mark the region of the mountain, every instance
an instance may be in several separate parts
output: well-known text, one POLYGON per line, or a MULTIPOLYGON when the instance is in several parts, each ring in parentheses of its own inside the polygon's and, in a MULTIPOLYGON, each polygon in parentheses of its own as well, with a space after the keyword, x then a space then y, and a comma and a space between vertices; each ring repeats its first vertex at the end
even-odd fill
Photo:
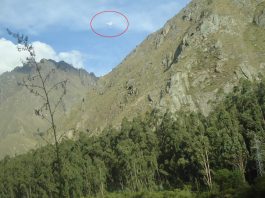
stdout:
MULTIPOLYGON (((100 78, 96 78, 82 70, 77 70, 64 63, 56 63, 47 59, 42 64, 46 64, 57 71, 56 81, 66 78, 71 81, 66 102, 67 111, 59 118, 63 130, 72 131, 83 131, 91 133, 99 133, 109 125, 118 127, 124 117, 132 118, 149 110, 156 109, 164 111, 168 109, 173 112, 181 110, 188 111, 201 111, 205 116, 209 114, 215 105, 221 100, 225 93, 229 93, 242 77, 251 80, 258 79, 265 69, 265 0, 193 0, 189 5, 166 23, 164 27, 149 36, 137 47, 115 68, 108 74, 100 78)), ((0 76, 0 133, 1 137, 0 144, 0 149, 3 154, 26 150, 35 146, 38 142, 33 135, 35 130, 45 125, 34 117, 33 110, 38 101, 16 85, 16 81, 31 71, 25 66, 0 76)))
MULTIPOLYGON (((25 65, 22 67, 18 67, 12 71, 4 73, 0 77, 0 118, 1 116, 0 125, 0 157, 6 154, 22 153, 40 144, 41 140, 36 131, 42 131, 46 130, 47 124, 46 122, 38 117, 34 113, 34 109, 39 107, 42 103, 39 98, 32 94, 24 87, 18 85, 19 82, 22 82, 23 78, 27 78, 33 72, 32 67, 25 65)), ((44 73, 54 70, 54 73, 48 82, 52 85, 59 81, 68 80, 66 96, 63 101, 63 107, 58 109, 58 121, 62 117, 70 113, 73 106, 81 103, 87 90, 91 87, 96 86, 97 79, 94 75, 89 73, 82 69, 76 69, 72 66, 64 62, 57 62, 50 60, 43 60, 39 63, 44 73)))
POLYGON ((109 124, 118 126, 124 116, 130 118, 155 108, 162 110, 169 109, 174 112, 179 110, 200 111, 207 116, 212 108, 222 97, 226 93, 230 92, 233 86, 237 84, 240 78, 246 78, 250 80, 258 78, 258 74, 264 72, 265 64, 265 2, 261 0, 193 0, 190 4, 174 17, 167 22, 163 28, 150 35, 111 72, 99 79, 97 88, 87 93, 84 106, 85 112, 73 111, 66 123, 70 126, 83 131, 100 131, 109 124))

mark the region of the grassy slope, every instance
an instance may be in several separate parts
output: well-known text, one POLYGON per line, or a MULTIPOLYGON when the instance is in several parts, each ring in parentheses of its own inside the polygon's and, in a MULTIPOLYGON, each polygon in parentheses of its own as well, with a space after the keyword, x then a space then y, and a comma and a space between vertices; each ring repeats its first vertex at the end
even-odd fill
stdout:
MULTIPOLYGON (((99 79, 99 87, 94 90, 90 90, 87 94, 84 113, 80 111, 75 107, 66 122, 66 126, 74 127, 80 130, 98 131, 99 132, 110 123, 118 127, 121 120, 124 116, 131 118, 139 113, 143 113, 149 109, 161 105, 161 101, 164 103, 163 107, 173 109, 177 108, 171 103, 174 99, 172 95, 165 93, 166 83, 180 71, 182 76, 188 75, 189 88, 184 94, 188 95, 192 98, 199 109, 207 113, 210 109, 208 100, 216 101, 216 93, 223 89, 228 93, 237 82, 239 78, 244 76, 240 65, 245 64, 249 73, 253 76, 264 69, 259 66, 265 60, 264 56, 259 55, 264 49, 263 44, 265 30, 251 23, 255 13, 255 4, 253 0, 251 7, 247 6, 242 6, 234 1, 226 0, 213 1, 209 4, 207 0, 201 1, 195 0, 191 4, 172 19, 160 30, 151 35, 141 44, 119 65, 111 72, 105 76, 99 79), (165 57, 173 54, 184 39, 188 40, 189 45, 182 50, 180 59, 166 72, 162 62, 165 57), (203 36, 201 30, 202 23, 206 21, 212 26, 217 25, 210 18, 211 14, 219 16, 220 22, 217 31, 203 36), (126 87, 127 81, 134 81, 134 85, 138 90, 138 95, 129 96, 126 87), (193 17, 193 21, 186 21, 182 19, 190 9, 193 17), (218 41, 222 46, 217 51, 214 47, 218 41), (215 69, 219 63, 221 66, 221 72, 216 72, 215 69), (148 94, 153 100, 153 102, 148 101, 148 94), (163 96, 163 99, 160 98, 160 92, 163 96), (252 38, 252 44, 250 41, 250 34, 252 38)), ((171 90, 177 96, 179 95, 177 90, 171 90)), ((174 87, 181 87, 181 84, 174 87)), ((185 79, 180 79, 181 82, 185 79)))

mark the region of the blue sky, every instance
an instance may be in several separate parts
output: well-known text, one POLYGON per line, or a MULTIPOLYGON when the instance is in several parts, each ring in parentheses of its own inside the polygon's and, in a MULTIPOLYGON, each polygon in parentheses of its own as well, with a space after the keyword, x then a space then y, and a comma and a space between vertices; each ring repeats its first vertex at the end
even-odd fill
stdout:
MULTIPOLYGON (((9 28, 14 31, 23 33, 28 35, 31 41, 36 43, 35 47, 39 49, 40 58, 53 58, 59 60, 65 60, 77 67, 84 67, 88 72, 93 72, 98 76, 104 75, 121 62, 123 58, 139 44, 145 37, 163 26, 165 22, 185 7, 190 0, 87 0, 22 0, 2 0, 0 10, 0 73, 10 69, 15 66, 9 64, 18 64, 17 60, 10 60, 19 55, 12 55, 13 51, 7 53, 7 47, 11 48, 12 40, 5 32, 5 28, 9 28), (105 10, 116 10, 126 15, 130 23, 128 31, 121 36, 112 39, 100 37, 93 33, 89 26, 90 21, 95 14, 105 10), (1 54, 5 57, 5 61, 1 61, 1 54)), ((109 13, 101 15, 95 19, 93 24, 99 33, 110 34, 121 32, 124 28, 124 20, 121 16, 109 13), (109 21, 111 25, 108 25, 109 21)))

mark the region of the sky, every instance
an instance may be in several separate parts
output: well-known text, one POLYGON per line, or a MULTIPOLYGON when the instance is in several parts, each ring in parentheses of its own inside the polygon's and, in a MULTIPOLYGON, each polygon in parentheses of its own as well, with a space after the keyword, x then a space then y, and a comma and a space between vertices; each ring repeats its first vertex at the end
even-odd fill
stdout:
POLYGON ((36 56, 37 62, 43 58, 67 62, 77 68, 83 68, 100 76, 104 75, 109 72, 116 66, 138 45, 150 34, 161 28, 164 24, 190 2, 190 0, 90 0, 1 0, 0 13, 0 74, 21 65, 27 54, 18 52, 16 48, 16 41, 6 33, 6 27, 14 32, 18 32, 27 35, 32 43, 36 52, 36 56), (128 26, 128 30, 120 36, 111 38, 99 36, 91 30, 90 23, 95 31, 101 35, 112 36, 122 33, 128 26), (116 11, 114 12, 103 12, 105 11, 116 11))

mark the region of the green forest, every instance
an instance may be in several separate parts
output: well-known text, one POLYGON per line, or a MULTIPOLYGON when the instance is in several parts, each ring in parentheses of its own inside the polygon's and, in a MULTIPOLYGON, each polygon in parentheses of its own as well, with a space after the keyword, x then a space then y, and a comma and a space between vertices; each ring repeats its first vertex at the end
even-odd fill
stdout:
POLYGON ((124 118, 119 129, 111 127, 106 128, 100 136, 90 136, 84 132, 80 133, 80 137, 77 141, 65 140, 60 143, 60 153, 63 164, 62 176, 63 181, 59 180, 56 169, 54 145, 49 145, 12 158, 7 156, 0 163, 0 197, 20 197, 24 198, 39 197, 59 197, 59 183, 63 182, 63 192, 65 197, 153 198, 194 197, 265 197, 265 177, 264 172, 265 150, 265 80, 251 82, 242 79, 240 84, 217 105, 207 118, 199 113, 178 112, 176 115, 169 112, 162 114, 156 110, 149 112, 144 116, 139 116, 130 121, 124 118))

